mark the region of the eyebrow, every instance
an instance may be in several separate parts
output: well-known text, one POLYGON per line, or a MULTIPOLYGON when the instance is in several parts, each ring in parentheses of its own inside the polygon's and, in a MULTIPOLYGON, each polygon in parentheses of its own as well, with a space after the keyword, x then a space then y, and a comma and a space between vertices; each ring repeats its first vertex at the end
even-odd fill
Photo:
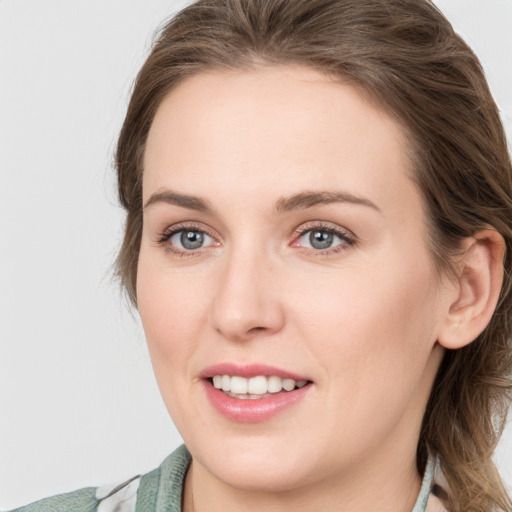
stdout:
MULTIPOLYGON (((345 203, 360 205, 372 208, 380 212, 380 208, 374 203, 368 199, 345 192, 335 191, 305 191, 286 198, 282 198, 277 201, 275 208, 276 212, 282 213, 310 208, 320 204, 345 203)), ((158 203, 164 203, 178 206, 184 208, 198 211, 206 213, 211 213, 213 209, 208 201, 199 197, 185 194, 181 194, 170 190, 165 190, 151 195, 144 205, 144 209, 158 203)))
POLYGON ((335 191, 307 191, 289 197, 279 199, 276 205, 276 212, 286 212, 310 208, 319 204, 342 203, 346 203, 360 205, 372 208, 379 212, 381 211, 377 205, 368 199, 345 192, 335 191))
POLYGON ((169 190, 155 193, 151 195, 144 205, 144 209, 145 209, 157 203, 164 203, 178 206, 184 208, 207 213, 211 212, 212 208, 207 200, 198 197, 174 192, 169 190))

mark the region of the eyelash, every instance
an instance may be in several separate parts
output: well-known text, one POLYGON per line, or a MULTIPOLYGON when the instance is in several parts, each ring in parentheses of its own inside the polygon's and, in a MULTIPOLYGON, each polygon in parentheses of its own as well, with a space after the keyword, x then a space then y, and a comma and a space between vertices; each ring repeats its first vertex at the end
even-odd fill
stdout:
MULTIPOLYGON (((331 234, 339 238, 342 242, 337 245, 323 250, 305 247, 302 248, 304 254, 314 256, 328 256, 340 253, 352 247, 357 245, 357 239, 354 234, 348 230, 339 228, 332 225, 320 222, 313 222, 302 226, 294 231, 293 236, 293 241, 290 245, 293 247, 302 247, 295 244, 307 233, 316 231, 331 234)), ((195 250, 185 250, 179 249, 168 243, 171 238, 178 233, 185 231, 202 233, 215 240, 215 237, 207 230, 203 227, 196 224, 191 224, 185 223, 171 226, 158 235, 157 243, 173 254, 182 257, 193 257, 201 255, 208 247, 202 247, 195 250)))
POLYGON ((352 247, 357 245, 357 239, 353 233, 346 229, 345 229, 321 222, 314 222, 312 223, 307 223, 299 228, 294 233, 294 241, 291 245, 295 247, 301 247, 296 245, 295 245, 303 236, 309 232, 321 232, 331 234, 337 236, 341 241, 341 243, 333 247, 322 250, 318 249, 304 247, 302 248, 306 255, 319 256, 328 256, 340 253, 352 247))
POLYGON ((205 248, 201 248, 196 250, 181 250, 168 243, 168 242, 175 234, 186 231, 203 233, 215 240, 215 237, 202 227, 196 224, 183 223, 185 224, 179 224, 166 228, 158 237, 157 243, 165 248, 165 250, 170 252, 174 255, 181 257, 189 257, 198 256, 203 253, 205 248))

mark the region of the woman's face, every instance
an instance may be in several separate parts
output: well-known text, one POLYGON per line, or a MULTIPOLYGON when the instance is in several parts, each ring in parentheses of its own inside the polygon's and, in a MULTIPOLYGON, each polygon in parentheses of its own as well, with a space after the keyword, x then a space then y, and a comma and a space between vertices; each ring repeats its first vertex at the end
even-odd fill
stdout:
POLYGON ((148 137, 143 183, 144 217, 136 296, 161 394, 198 467, 205 474, 238 488, 280 490, 334 478, 353 478, 401 465, 412 471, 422 415, 442 352, 436 341, 446 307, 446 290, 436 275, 426 245, 426 229, 421 197, 412 180, 405 133, 396 122, 369 103, 351 86, 333 82, 318 72, 301 67, 264 67, 253 71, 204 73, 182 82, 160 105, 148 137))

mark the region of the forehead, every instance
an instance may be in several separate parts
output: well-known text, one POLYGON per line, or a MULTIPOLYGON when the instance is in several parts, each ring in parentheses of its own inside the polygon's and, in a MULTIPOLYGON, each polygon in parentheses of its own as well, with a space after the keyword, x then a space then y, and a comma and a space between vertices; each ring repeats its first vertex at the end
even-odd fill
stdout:
POLYGON ((224 71, 206 72, 186 79, 164 99, 157 112, 149 134, 145 156, 144 197, 162 187, 180 188, 181 193, 211 192, 212 186, 226 191, 243 182, 250 186, 252 191, 264 193, 284 187, 291 188, 290 193, 318 186, 349 189, 360 194, 375 194, 388 188, 392 193, 388 200, 391 207, 406 189, 410 194, 413 185, 409 177, 411 166, 405 133, 399 124, 369 101, 352 86, 334 81, 325 75, 309 68, 289 66, 260 67, 249 71, 224 71))

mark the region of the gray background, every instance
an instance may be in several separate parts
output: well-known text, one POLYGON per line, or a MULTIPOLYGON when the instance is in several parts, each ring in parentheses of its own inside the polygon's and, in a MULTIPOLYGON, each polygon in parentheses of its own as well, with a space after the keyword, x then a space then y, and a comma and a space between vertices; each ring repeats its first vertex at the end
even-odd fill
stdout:
MULTIPOLYGON (((151 370, 142 332, 136 313, 131 314, 111 278, 112 263, 121 238, 122 213, 117 205, 111 162, 113 149, 133 79, 148 49, 154 29, 185 2, 156 0, 0 0, 0 508, 10 508, 49 495, 85 486, 115 482, 154 468, 181 441, 161 401, 151 370)), ((438 0, 438 4, 482 59, 511 140, 512 136, 512 0, 438 0)), ((512 486, 512 427, 508 427, 496 458, 508 484, 512 486)))

